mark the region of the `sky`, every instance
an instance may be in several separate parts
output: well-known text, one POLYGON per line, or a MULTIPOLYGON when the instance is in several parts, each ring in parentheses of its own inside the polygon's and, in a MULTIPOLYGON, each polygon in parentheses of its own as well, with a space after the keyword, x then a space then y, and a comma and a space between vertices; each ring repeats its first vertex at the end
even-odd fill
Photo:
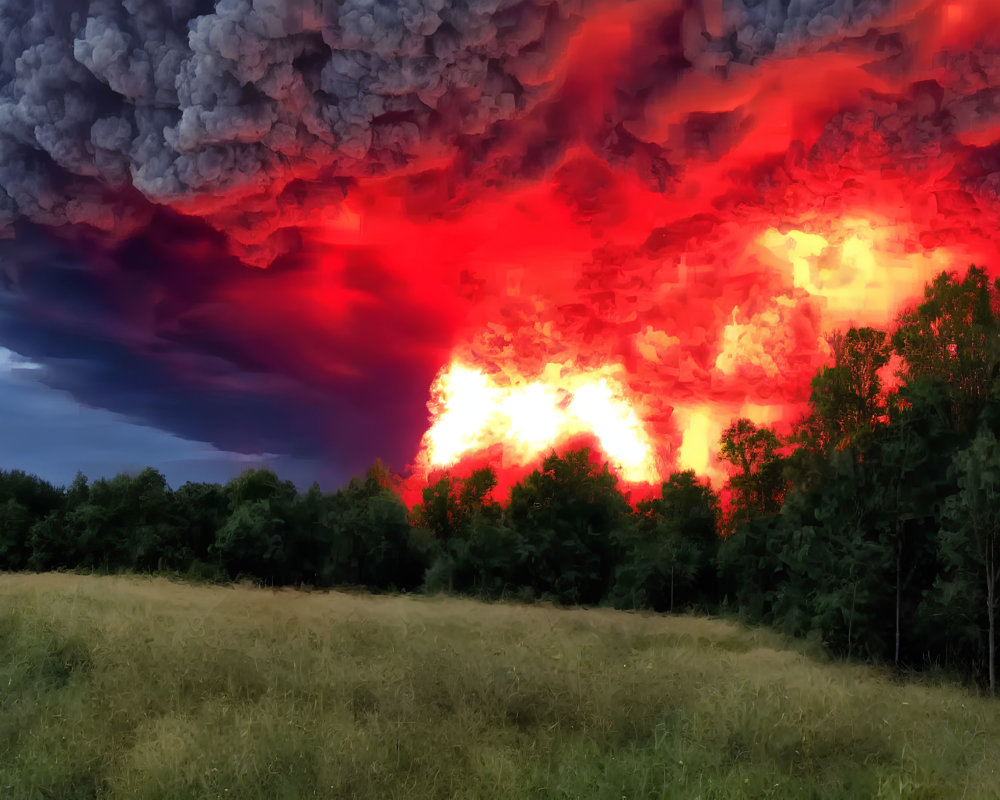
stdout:
POLYGON ((516 477, 553 448, 585 442, 599 449, 628 484, 653 485, 678 467, 723 480, 715 452, 722 429, 737 416, 785 428, 805 409, 811 376, 831 359, 829 336, 851 324, 888 325, 938 271, 996 266, 1000 173, 1000 7, 989 0, 560 0, 412 0, 0 0, 0 464, 65 484, 79 468, 92 477, 152 465, 175 486, 186 480, 226 480, 245 466, 267 464, 304 487, 315 480, 332 489, 379 457, 416 485, 438 471, 487 462, 516 477))
POLYGON ((210 445, 181 438, 174 434, 135 422, 107 410, 82 405, 67 392, 48 387, 41 379, 41 366, 22 359, 10 351, 0 349, 0 418, 5 420, 4 455, 10 467, 43 476, 55 485, 70 485, 78 471, 94 477, 138 472, 153 460, 171 485, 179 486, 186 481, 225 482, 246 469, 266 467, 306 487, 322 476, 321 462, 284 457, 277 454, 244 454, 220 450, 210 445))

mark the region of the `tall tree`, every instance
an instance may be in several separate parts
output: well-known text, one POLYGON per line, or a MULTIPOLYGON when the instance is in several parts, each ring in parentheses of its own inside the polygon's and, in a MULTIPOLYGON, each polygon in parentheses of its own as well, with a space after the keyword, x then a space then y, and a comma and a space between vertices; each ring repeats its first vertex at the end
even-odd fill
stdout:
POLYGON ((297 583, 321 584, 324 565, 334 546, 334 538, 331 524, 332 508, 332 497, 324 493, 317 482, 314 482, 304 495, 300 496, 294 507, 292 528, 295 535, 287 545, 290 566, 288 573, 290 579, 297 583))
POLYGON ((901 655, 904 606, 915 607, 914 598, 930 588, 934 577, 928 577, 936 568, 936 551, 937 519, 940 503, 948 492, 947 470, 950 460, 940 456, 954 451, 956 435, 949 424, 949 398, 946 388, 939 383, 921 380, 903 388, 900 400, 889 402, 890 423, 879 430, 868 453, 869 467, 876 472, 870 489, 873 500, 884 510, 878 527, 884 542, 892 553, 895 567, 895 631, 894 664, 901 665, 901 655))
POLYGON ((422 502, 413 507, 412 517, 415 524, 430 531, 438 543, 446 543, 457 536, 461 527, 458 491, 452 476, 446 472, 421 490, 422 502))
POLYGON ((984 601, 988 633, 987 640, 988 679, 991 693, 996 690, 996 614, 1000 584, 1000 444, 991 430, 983 428, 968 447, 955 454, 953 461, 957 475, 958 491, 945 501, 942 517, 942 528, 939 540, 943 559, 947 569, 945 581, 984 601))
POLYGON ((972 264, 962 280, 954 273, 942 273, 926 288, 923 302, 900 314, 892 340, 893 348, 905 360, 901 375, 909 385, 921 379, 941 380, 948 388, 952 423, 957 430, 970 430, 984 405, 1000 364, 1000 279, 990 281, 985 270, 972 264))
POLYGON ((213 549, 216 533, 222 526, 231 512, 225 491, 219 483, 187 482, 173 492, 176 523, 175 557, 179 565, 210 571, 209 563, 218 560, 219 552, 213 549))
POLYGON ((373 588, 411 589, 419 585, 425 565, 420 561, 412 546, 410 525, 406 507, 394 489, 395 480, 378 460, 362 478, 353 478, 346 487, 336 492, 331 499, 329 525, 331 529, 333 546, 329 560, 324 569, 324 578, 326 583, 364 585, 373 588))
POLYGON ((523 537, 525 561, 530 572, 533 588, 537 594, 552 593, 565 603, 596 603, 604 596, 610 586, 621 536, 630 510, 627 500, 618 488, 618 481, 607 465, 594 461, 588 448, 559 454, 553 453, 545 458, 540 469, 531 473, 511 489, 508 518, 511 527, 523 537))
POLYGON ((0 501, 0 570, 21 570, 27 565, 31 552, 29 540, 29 531, 36 520, 27 507, 12 498, 4 502, 0 501))
POLYGON ((718 538, 719 501, 711 487, 698 481, 693 471, 675 472, 661 486, 660 497, 639 502, 625 542, 625 551, 616 573, 613 599, 617 607, 649 607, 659 611, 674 611, 676 605, 708 604, 714 594, 715 561, 718 538))
POLYGON ((731 527, 757 516, 779 512, 788 485, 782 470, 784 460, 780 452, 781 440, 771 428, 764 426, 759 427, 749 419, 742 418, 733 422, 721 436, 719 457, 735 467, 728 484, 732 493, 730 514, 731 527))
POLYGON ((811 383, 810 402, 814 412, 822 421, 830 444, 841 449, 858 435, 871 431, 886 412, 882 399, 882 384, 879 371, 889 363, 890 349, 886 332, 872 327, 852 328, 836 342, 834 366, 823 367, 811 383))
POLYGON ((297 491, 292 481, 282 481, 271 469, 248 469, 225 485, 224 492, 229 504, 229 514, 216 533, 213 551, 219 558, 221 564, 231 577, 243 574, 274 583, 288 583, 287 569, 289 564, 287 541, 294 532, 292 527, 297 491))
POLYGON ((431 565, 425 577, 425 587, 430 591, 474 591, 482 595, 496 595, 510 588, 510 578, 516 558, 512 558, 513 553, 502 553, 498 548, 515 544, 516 536, 501 524, 501 506, 491 498, 497 483, 497 474, 491 466, 484 466, 461 478, 445 473, 422 490, 422 502, 413 507, 411 518, 416 527, 414 534, 417 539, 427 539, 425 547, 431 565))
POLYGON ((122 475, 115 479, 119 482, 119 495, 116 506, 112 511, 122 539, 128 543, 127 568, 137 570, 149 570, 181 566, 174 561, 175 547, 174 509, 172 494, 164 476, 155 468, 147 467, 134 476, 122 475))
POLYGON ((446 472, 422 489, 422 502, 413 507, 412 514, 414 524, 430 530, 438 542, 446 543, 455 538, 467 538, 468 527, 475 515, 484 513, 495 517, 499 516, 500 508, 491 495, 497 484, 497 476, 493 467, 487 466, 472 471, 466 478, 455 477, 446 472))
POLYGON ((885 656, 884 608, 892 606, 891 557, 877 533, 883 510, 873 497, 872 487, 873 469, 849 450, 830 452, 822 486, 790 493, 775 521, 770 539, 771 569, 782 578, 768 597, 772 624, 791 635, 803 636, 818 631, 829 647, 850 657, 860 650, 875 658, 885 656))

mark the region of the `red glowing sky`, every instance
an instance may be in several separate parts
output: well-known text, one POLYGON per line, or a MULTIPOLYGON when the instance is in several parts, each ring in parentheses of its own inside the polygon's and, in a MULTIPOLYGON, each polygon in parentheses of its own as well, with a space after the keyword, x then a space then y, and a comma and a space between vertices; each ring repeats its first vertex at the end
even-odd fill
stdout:
MULTIPOLYGON (((368 46, 346 23, 300 13, 294 28, 266 35, 275 53, 260 66, 222 34, 196 37, 222 13, 190 28, 188 47, 199 57, 215 46, 219 86, 231 74, 257 85, 270 103, 217 120, 203 94, 180 92, 176 132, 163 141, 177 161, 153 181, 158 154, 136 124, 120 180, 53 159, 35 193, 0 174, 14 207, 8 261, 26 301, 1 329, 7 346, 51 366, 51 380, 92 404, 114 408, 189 437, 236 449, 319 454, 350 471, 380 455, 422 477, 435 466, 483 457, 516 474, 547 448, 591 432, 614 461, 612 437, 628 429, 644 447, 642 468, 619 464, 625 477, 652 481, 686 465, 720 478, 712 457, 721 429, 735 416, 786 424, 802 411, 811 376, 829 359, 824 336, 850 324, 886 324, 941 269, 997 265, 1000 168, 1000 7, 986 0, 782 3, 689 2, 490 5, 476 20, 410 24, 397 43, 366 33, 388 67, 359 76, 341 65, 330 90, 325 63, 368 46), (488 395, 446 456, 425 433, 448 411, 447 375, 454 364, 481 375, 488 395), (89 275, 86 303, 43 267, 52 246, 89 275), (55 338, 90 331, 82 360, 105 365, 104 377, 67 368, 55 338), (358 86, 352 128, 341 118, 323 135, 330 91, 345 108, 345 74, 358 86), (123 354, 143 365, 161 400, 147 398, 122 375, 123 354), (605 439, 581 404, 587 391, 607 392, 605 439), (436 75, 413 90, 417 68, 436 75), (310 68, 326 82, 310 95, 310 68), (138 140, 154 154, 143 162, 138 140)), ((268 30, 247 7, 245 30, 268 30)))

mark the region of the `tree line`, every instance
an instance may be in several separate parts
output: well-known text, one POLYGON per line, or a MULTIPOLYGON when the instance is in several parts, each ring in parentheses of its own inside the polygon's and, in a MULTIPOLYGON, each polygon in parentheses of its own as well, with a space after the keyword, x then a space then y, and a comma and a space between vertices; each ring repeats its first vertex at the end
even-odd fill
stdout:
POLYGON ((86 568, 107 571, 166 571, 211 580, 250 578, 270 585, 363 586, 378 590, 423 590, 636 609, 733 613, 797 636, 817 636, 835 654, 912 668, 939 666, 995 687, 996 617, 1000 571, 1000 284, 974 265, 963 278, 944 272, 925 288, 923 300, 901 314, 890 329, 852 328, 831 338, 834 359, 811 382, 810 410, 787 437, 745 419, 734 420, 720 440, 718 456, 730 466, 730 478, 721 495, 690 471, 671 474, 654 497, 631 505, 608 466, 588 449, 553 452, 499 503, 494 496, 498 478, 489 466, 462 476, 443 473, 423 488, 421 502, 407 509, 392 475, 379 463, 341 489, 324 493, 316 484, 303 493, 268 469, 249 470, 226 484, 188 483, 173 491, 156 469, 89 482, 83 475, 62 489, 19 471, 0 471, 0 570, 86 568))

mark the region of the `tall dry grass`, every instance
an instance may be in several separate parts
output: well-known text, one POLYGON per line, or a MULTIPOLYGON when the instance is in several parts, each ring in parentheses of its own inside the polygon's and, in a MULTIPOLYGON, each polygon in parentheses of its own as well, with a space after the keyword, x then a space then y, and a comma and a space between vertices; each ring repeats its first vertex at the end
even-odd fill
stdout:
POLYGON ((375 596, 181 585, 160 579, 63 575, 0 575, 0 798, 379 798, 671 798, 1000 797, 1000 705, 956 686, 902 685, 875 669, 824 662, 773 634, 711 619, 477 603, 462 599, 375 596))

